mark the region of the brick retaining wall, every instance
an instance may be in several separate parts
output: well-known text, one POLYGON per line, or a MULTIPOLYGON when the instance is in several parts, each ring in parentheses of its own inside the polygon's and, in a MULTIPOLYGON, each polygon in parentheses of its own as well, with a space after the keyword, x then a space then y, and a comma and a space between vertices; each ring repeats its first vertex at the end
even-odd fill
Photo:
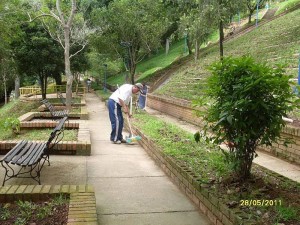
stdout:
POLYGON ((33 201, 38 200, 44 200, 54 195, 62 193, 69 194, 70 198, 69 204, 68 219, 68 225, 98 225, 97 219, 96 206, 96 200, 93 186, 87 185, 7 185, 0 188, 0 202, 8 202, 20 200, 26 201, 31 200, 33 201))
POLYGON ((171 98, 163 97, 152 94, 148 94, 147 97, 147 106, 154 109, 159 111, 170 115, 196 125, 202 124, 202 121, 195 115, 195 111, 192 107, 190 102, 189 101, 175 98, 171 98))
MULTIPOLYGON (((202 122, 201 122, 200 118, 196 117, 194 110, 191 105, 190 101, 174 98, 170 98, 159 96, 152 94, 148 94, 147 101, 147 106, 154 109, 170 115, 183 120, 189 122, 198 126, 201 126, 202 122)), ((262 146, 258 148, 259 150, 266 151, 276 156, 297 164, 300 164, 300 129, 296 127, 292 127, 288 124, 282 131, 282 138, 290 138, 294 143, 290 144, 286 147, 282 142, 278 144, 274 143, 272 147, 264 147, 262 146)))

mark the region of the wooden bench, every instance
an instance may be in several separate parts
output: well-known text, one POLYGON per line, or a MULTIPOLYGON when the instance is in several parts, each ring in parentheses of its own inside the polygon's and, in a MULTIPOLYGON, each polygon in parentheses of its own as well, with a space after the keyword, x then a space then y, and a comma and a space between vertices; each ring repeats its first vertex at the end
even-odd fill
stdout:
POLYGON ((3 157, 0 161, 5 170, 5 175, 3 181, 2 186, 4 186, 5 182, 12 178, 31 178, 41 184, 40 179, 40 174, 45 162, 47 161, 50 167, 49 154, 54 146, 62 140, 63 136, 64 124, 68 117, 65 117, 59 121, 57 125, 51 133, 49 138, 47 142, 39 142, 24 140, 21 141, 3 157))
POLYGON ((48 109, 49 110, 51 115, 53 118, 57 118, 68 117, 69 110, 65 110, 67 109, 60 111, 55 111, 54 107, 47 99, 43 99, 42 102, 48 109))

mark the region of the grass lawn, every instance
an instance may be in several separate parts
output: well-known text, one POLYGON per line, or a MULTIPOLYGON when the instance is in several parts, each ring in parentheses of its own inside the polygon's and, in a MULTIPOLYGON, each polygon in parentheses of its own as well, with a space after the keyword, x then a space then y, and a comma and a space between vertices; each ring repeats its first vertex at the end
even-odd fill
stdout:
MULTIPOLYGON (((38 129, 31 130, 25 129, 27 130, 21 130, 20 134, 14 134, 13 132, 9 131, 1 132, 0 135, 0 140, 26 140, 43 141, 47 141, 50 136, 50 135, 53 130, 54 129, 46 129, 36 128, 38 129)), ((78 133, 78 129, 74 129, 70 130, 65 129, 64 132, 63 141, 76 141, 77 139, 78 133)))
POLYGON ((278 9, 275 15, 277 15, 293 7, 298 4, 300 4, 300 0, 287 0, 285 1, 284 1, 274 6, 278 6, 278 9))

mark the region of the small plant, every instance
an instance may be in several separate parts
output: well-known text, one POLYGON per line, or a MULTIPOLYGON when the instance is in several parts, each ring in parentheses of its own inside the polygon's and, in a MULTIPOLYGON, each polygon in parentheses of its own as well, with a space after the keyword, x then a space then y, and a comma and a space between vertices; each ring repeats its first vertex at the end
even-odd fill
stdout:
POLYGON ((24 218, 18 217, 14 223, 14 225, 26 225, 27 221, 26 218, 24 218))
POLYGON ((20 132, 20 120, 18 118, 14 117, 9 117, 4 120, 3 125, 4 129, 8 131, 8 130, 12 130, 14 132, 12 133, 19 134, 20 132))
POLYGON ((34 203, 27 201, 18 201, 17 204, 19 206, 20 212, 20 217, 25 219, 26 221, 30 219, 31 217, 31 216, 36 208, 36 205, 34 203))
POLYGON ((42 207, 38 208, 37 209, 36 215, 38 219, 43 219, 51 215, 52 215, 52 205, 50 204, 48 204, 42 207))
POLYGON ((10 204, 8 203, 6 204, 2 207, 1 205, 0 208, 0 220, 7 220, 11 215, 9 209, 10 204))
POLYGON ((52 200, 52 204, 58 206, 65 204, 68 202, 66 195, 61 194, 57 196, 52 200))

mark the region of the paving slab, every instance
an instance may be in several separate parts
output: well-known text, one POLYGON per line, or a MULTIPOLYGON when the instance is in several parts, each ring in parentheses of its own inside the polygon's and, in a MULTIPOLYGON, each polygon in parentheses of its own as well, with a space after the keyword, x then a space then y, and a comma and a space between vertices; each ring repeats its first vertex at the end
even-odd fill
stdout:
MULTIPOLYGON (((41 172, 41 181, 42 185, 59 185, 68 184, 77 185, 86 184, 87 171, 86 162, 86 156, 70 156, 54 155, 50 155, 50 167, 47 162, 46 162, 41 172)), ((23 184, 30 185, 37 185, 38 183, 32 179, 26 178, 12 178, 5 183, 5 185, 19 185, 23 184)), ((0 181, 3 182, 4 172, 4 168, 0 166, 0 181)))
POLYGON ((92 157, 88 159, 88 170, 89 178, 94 177, 98 177, 102 178, 107 177, 132 177, 155 176, 166 176, 157 165, 153 162, 149 156, 144 154, 136 155, 129 154, 115 155, 117 154, 111 155, 97 155, 92 157))
POLYGON ((109 141, 107 139, 105 140, 94 140, 93 138, 93 143, 91 147, 91 154, 94 155, 108 155, 106 154, 115 155, 129 155, 127 154, 134 155, 147 155, 147 153, 143 151, 141 151, 140 147, 138 144, 130 145, 117 145, 113 144, 109 141))
POLYGON ((196 211, 195 207, 190 201, 170 180, 165 177, 120 177, 116 178, 88 178, 88 182, 94 184, 96 193, 95 192, 97 203, 97 213, 101 215, 114 214, 130 214, 134 213, 136 214, 145 213, 178 211, 196 211))
POLYGON ((198 212, 192 212, 171 212, 157 213, 131 214, 121 214, 103 215, 98 219, 99 224, 114 225, 154 225, 152 224, 159 225, 204 225, 208 223, 208 221, 203 221, 203 217, 199 216, 198 212))

